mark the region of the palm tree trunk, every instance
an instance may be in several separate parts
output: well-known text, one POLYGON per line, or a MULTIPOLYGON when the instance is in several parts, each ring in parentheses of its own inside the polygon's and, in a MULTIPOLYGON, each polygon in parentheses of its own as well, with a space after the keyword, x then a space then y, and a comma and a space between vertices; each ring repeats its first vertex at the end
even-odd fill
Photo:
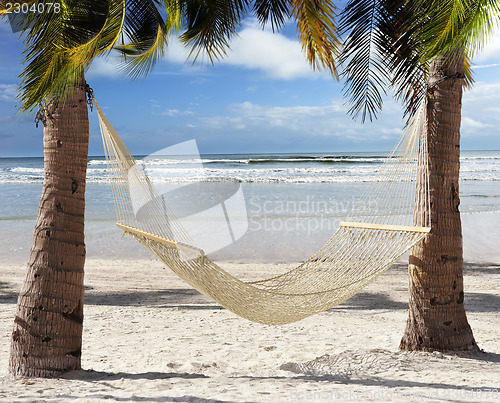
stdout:
MULTIPOLYGON (((451 59, 442 57, 433 62, 430 68, 427 98, 426 127, 422 136, 427 136, 429 177, 430 207, 422 201, 427 199, 418 195, 427 192, 423 187, 422 174, 418 177, 415 219, 415 224, 421 226, 429 225, 426 221, 430 217, 432 232, 427 238, 411 250, 409 261, 410 294, 409 303, 409 314, 405 332, 399 347, 406 350, 450 351, 478 350, 477 346, 467 319, 464 306, 462 236, 459 206, 459 173, 461 108, 463 77, 463 57, 455 57, 451 59)), ((419 158, 419 171, 423 171, 424 167, 419 158)))
POLYGON ((83 87, 77 87, 63 105, 52 113, 44 112, 44 183, 26 278, 19 296, 11 344, 9 371, 13 376, 32 377, 53 377, 69 370, 80 369, 83 322, 84 274, 85 251, 84 236, 85 184, 87 164, 89 129, 86 93, 83 87))

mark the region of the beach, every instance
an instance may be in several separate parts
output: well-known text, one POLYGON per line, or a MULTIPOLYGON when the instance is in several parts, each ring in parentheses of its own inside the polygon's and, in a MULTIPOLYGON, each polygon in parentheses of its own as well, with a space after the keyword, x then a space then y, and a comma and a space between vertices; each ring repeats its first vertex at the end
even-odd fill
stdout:
MULTIPOLYGON (((128 237, 121 239, 121 232, 110 223, 87 223, 88 257, 86 267, 86 287, 82 363, 83 370, 70 373, 59 379, 12 380, 7 377, 8 351, 17 295, 24 279, 32 221, 17 221, 2 233, 2 244, 7 246, 0 257, 0 295, 2 306, 0 321, 0 400, 5 401, 168 401, 193 402, 375 401, 498 401, 500 382, 500 268, 497 250, 484 248, 484 240, 476 239, 477 246, 464 248, 469 261, 465 266, 465 306, 477 343, 485 353, 475 354, 408 353, 397 350, 407 317, 408 281, 405 261, 396 264, 361 292, 341 305, 328 311, 285 326, 265 326, 241 319, 193 290, 128 237)), ((220 263, 223 268, 238 277, 249 281, 264 278, 295 266, 294 262, 274 263, 229 261, 220 263)), ((481 218, 493 228, 499 223, 496 214, 479 214, 471 219, 465 219, 464 234, 475 231, 470 226, 481 218)))
MULTIPOLYGON (((24 265, 0 265, 2 308, 0 320, 0 400, 5 401, 83 401, 270 402, 306 401, 497 401, 500 375, 499 265, 467 264, 465 272, 466 296, 465 304, 478 345, 486 352, 479 354, 406 353, 397 350, 405 326, 408 290, 405 264, 396 265, 356 296, 335 308, 293 324, 278 327, 261 325, 241 319, 192 290, 156 260, 90 259, 86 264, 86 297, 82 363, 83 370, 70 373, 59 379, 12 380, 6 377, 9 343, 17 293, 23 280, 24 265)), ((256 279, 286 269, 282 264, 228 264, 222 266, 241 278, 256 279)))
MULTIPOLYGON (((416 353, 403 352, 398 349, 407 318, 408 288, 406 256, 359 293, 333 309, 285 326, 266 326, 241 319, 190 288, 130 237, 124 237, 114 223, 112 199, 105 184, 90 180, 87 192, 88 206, 86 228, 87 259, 85 277, 86 292, 82 358, 82 370, 69 373, 59 379, 12 380, 7 375, 9 346, 17 296, 25 275, 40 188, 39 179, 11 176, 0 184, 0 245, 0 303, 0 401, 98 402, 103 401, 226 402, 419 401, 500 402, 500 272, 498 190, 496 184, 498 169, 491 163, 488 178, 463 183, 463 210, 465 308, 477 343, 483 352, 478 354, 416 353)), ((226 271, 246 281, 262 279, 285 271, 307 258, 327 240, 352 200, 368 179, 364 177, 324 184, 307 182, 249 183, 244 190, 251 196, 248 208, 249 232, 233 246, 214 252, 213 257, 226 271), (333 185, 336 199, 332 199, 329 186, 333 185)), ((286 162, 266 163, 286 179, 302 162, 280 171, 286 162)), ((30 172, 38 175, 39 165, 22 170, 17 161, 6 175, 30 172)), ((346 164, 362 173, 366 161, 346 164)), ((482 159, 474 159, 465 175, 472 174, 482 159)), ((317 171, 306 175, 300 170, 301 179, 314 177, 317 171)), ((343 179, 352 176, 352 172, 339 172, 343 179)), ((484 175, 484 167, 478 167, 476 175, 484 175)))

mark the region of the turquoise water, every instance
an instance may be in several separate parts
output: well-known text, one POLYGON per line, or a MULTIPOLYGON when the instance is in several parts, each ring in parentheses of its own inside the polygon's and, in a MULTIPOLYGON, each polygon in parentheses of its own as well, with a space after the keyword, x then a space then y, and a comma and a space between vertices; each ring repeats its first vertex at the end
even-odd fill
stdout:
MULTIPOLYGON (((214 183, 221 183, 230 178, 242 187, 249 228, 244 235, 231 245, 213 253, 211 257, 217 260, 274 262, 296 262, 307 258, 326 242, 368 186, 376 177, 376 171, 381 165, 384 155, 379 153, 343 153, 342 155, 324 154, 284 155, 215 155, 203 156, 203 167, 195 161, 169 162, 151 158, 142 164, 158 186, 168 185, 186 188, 187 184, 208 179, 214 183)), ((500 206, 500 152, 496 151, 462 153, 460 190, 464 229, 464 243, 466 258, 494 260, 499 238, 498 225, 500 206)), ((2 158, 0 162, 0 227, 4 230, 3 248, 0 252, 0 258, 26 260, 30 245, 33 222, 36 218, 43 180, 43 158, 2 158)), ((121 233, 113 224, 116 220, 112 194, 103 157, 89 157, 86 199, 86 235, 89 257, 117 256, 126 258, 149 257, 147 251, 130 240, 120 240, 121 233)))
MULTIPOLYGON (((230 178, 240 182, 247 202, 247 209, 250 217, 277 215, 284 217, 298 216, 302 218, 324 216, 342 218, 366 187, 367 182, 373 181, 385 155, 378 153, 319 154, 229 155, 202 155, 203 168, 194 161, 187 160, 177 161, 157 159, 148 159, 144 166, 149 176, 157 183, 187 183, 207 179, 215 181, 230 178)), ((32 219, 36 217, 43 179, 43 158, 0 158, 0 220, 32 219)), ((500 211, 500 151, 471 151, 461 153, 461 211, 467 213, 500 211)), ((88 220, 114 220, 114 207, 104 157, 89 157, 87 184, 87 207, 86 216, 88 220)))

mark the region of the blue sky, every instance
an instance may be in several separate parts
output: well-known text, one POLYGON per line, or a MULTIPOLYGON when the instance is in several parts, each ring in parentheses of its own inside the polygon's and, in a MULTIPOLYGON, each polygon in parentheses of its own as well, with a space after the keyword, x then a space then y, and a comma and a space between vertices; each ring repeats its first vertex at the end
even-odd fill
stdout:
MULTIPOLYGON (((323 72, 313 72, 307 63, 299 45, 293 25, 288 25, 283 32, 276 34, 262 29, 250 19, 231 44, 231 50, 223 61, 213 66, 208 63, 186 63, 187 51, 173 40, 164 59, 145 80, 132 82, 118 73, 113 57, 96 60, 87 74, 87 81, 94 90, 97 100, 118 132, 134 154, 148 154, 181 141, 196 139, 201 153, 287 153, 310 152, 329 153, 355 151, 386 151, 392 148, 403 128, 402 107, 390 98, 386 99, 383 112, 377 121, 364 123, 354 121, 347 113, 348 107, 342 95, 342 85, 323 72)), ((462 128, 462 150, 500 150, 500 31, 475 60, 475 87, 464 94, 462 128)), ((8 24, 0 21, 0 157, 17 156, 41 156, 43 128, 35 128, 33 116, 23 117, 17 115, 15 97, 20 67, 22 46, 8 24)), ((96 113, 89 114, 91 133, 89 155, 103 155, 96 113)))

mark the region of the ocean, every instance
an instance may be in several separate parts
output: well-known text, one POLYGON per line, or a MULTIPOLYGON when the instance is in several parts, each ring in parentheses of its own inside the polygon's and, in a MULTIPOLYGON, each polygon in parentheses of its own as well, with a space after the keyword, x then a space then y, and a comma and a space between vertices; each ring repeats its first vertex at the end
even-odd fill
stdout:
MULTIPOLYGON (((203 169, 196 160, 147 159, 143 164, 147 173, 155 183, 189 183, 208 179, 214 181, 230 178, 240 182, 244 193, 263 200, 302 201, 306 199, 328 200, 332 206, 336 200, 339 209, 345 211, 356 197, 364 190, 366 183, 376 180, 378 171, 386 155, 379 153, 308 154, 256 154, 202 155, 203 169)), ((35 219, 43 181, 43 158, 0 158, 0 220, 35 219)), ((500 212, 500 151, 464 151, 461 156, 460 187, 462 213, 500 212)), ((109 185, 105 157, 89 157, 87 179, 87 209, 86 216, 88 220, 114 220, 113 202, 109 185)), ((137 156, 138 161, 144 160, 142 156, 137 156)))
MULTIPOLYGON (((196 160, 185 159, 177 160, 137 156, 146 172, 158 186, 174 183, 181 186, 201 181, 220 182, 230 179, 240 184, 245 200, 249 224, 246 238, 253 251, 252 255, 277 256, 272 250, 282 241, 293 248, 297 253, 292 259, 299 260, 319 247, 335 230, 339 222, 350 210, 369 184, 377 179, 377 172, 386 157, 385 153, 305 153, 301 154, 251 154, 201 155, 202 165, 196 160), (308 247, 303 247, 305 235, 308 247)), ((43 180, 43 158, 0 158, 0 226, 20 220, 31 221, 36 218, 43 180)), ((464 215, 479 213, 500 213, 500 151, 464 151, 461 156, 460 209, 464 215)), ((111 189, 108 180, 105 157, 88 157, 86 221, 92 223, 97 223, 114 228, 115 214, 111 189)), ((240 245, 235 248, 226 248, 223 255, 217 257, 228 259, 238 258, 247 246, 240 245)))

